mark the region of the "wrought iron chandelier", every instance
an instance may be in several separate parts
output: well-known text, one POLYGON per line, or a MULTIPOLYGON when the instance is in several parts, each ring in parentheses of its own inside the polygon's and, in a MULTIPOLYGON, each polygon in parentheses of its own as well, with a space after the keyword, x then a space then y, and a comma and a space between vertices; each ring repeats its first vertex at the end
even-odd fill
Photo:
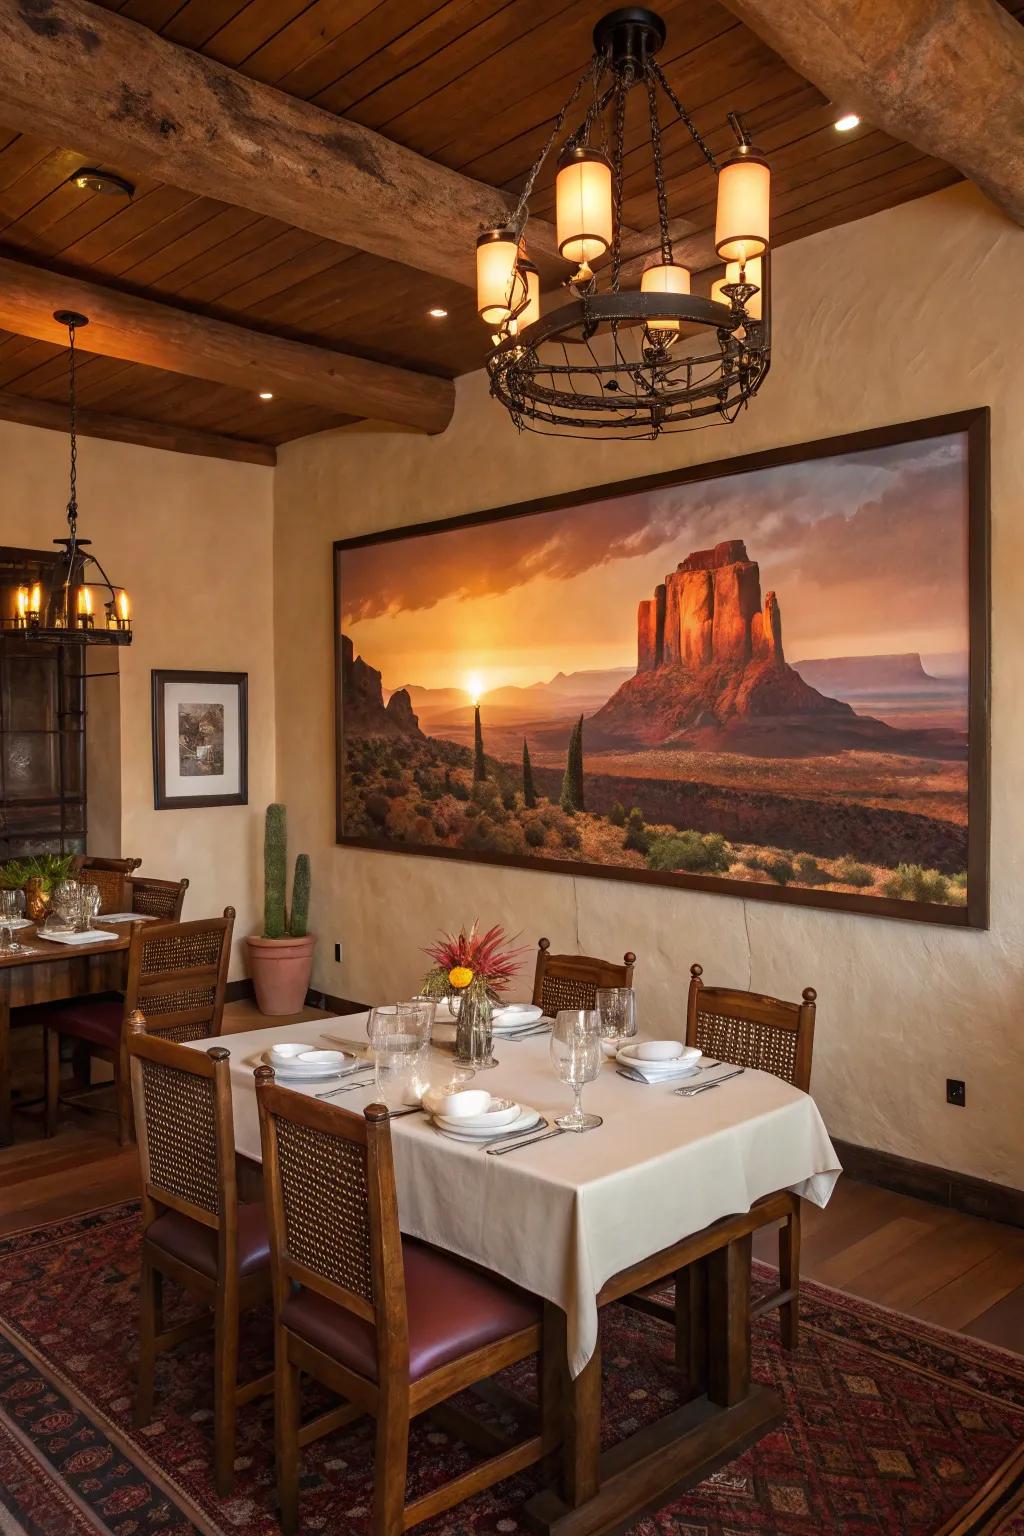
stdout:
POLYGON ((70 471, 67 511, 68 535, 53 541, 62 550, 53 561, 41 566, 34 581, 21 582, 13 593, 13 612, 4 617, 4 629, 17 632, 26 638, 50 642, 81 644, 128 645, 132 638, 130 601, 125 590, 112 584, 99 560, 85 549, 92 542, 77 535, 77 461, 76 332, 88 323, 87 317, 72 311, 61 310, 54 313, 54 319, 69 330, 69 403, 70 471), (102 580, 89 579, 88 566, 94 566, 102 580))
POLYGON ((575 85, 528 177, 511 218, 503 216, 477 240, 477 310, 494 335, 487 363, 492 393, 509 411, 517 427, 557 435, 646 438, 704 423, 701 418, 733 420, 763 383, 770 361, 769 167, 734 114, 728 117, 738 143, 720 165, 655 59, 667 36, 663 20, 646 8, 626 7, 604 17, 594 30, 594 56, 575 85), (659 91, 688 131, 717 180, 716 253, 726 268, 708 298, 691 293, 691 271, 674 260, 662 150, 659 91), (646 94, 658 216, 658 252, 642 275, 640 291, 621 288, 623 176, 626 100, 635 87, 646 94), (591 98, 581 122, 565 139, 557 162, 556 219, 559 254, 577 266, 567 283, 569 300, 541 314, 539 273, 526 254, 524 237, 530 198, 537 176, 589 82, 591 98), (608 256, 596 274, 590 264, 608 256))

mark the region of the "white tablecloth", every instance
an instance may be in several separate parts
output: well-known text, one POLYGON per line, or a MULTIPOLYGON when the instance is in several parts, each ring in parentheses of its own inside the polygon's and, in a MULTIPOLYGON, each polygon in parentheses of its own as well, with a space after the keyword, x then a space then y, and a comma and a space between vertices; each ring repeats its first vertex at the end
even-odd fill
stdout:
MULTIPOLYGON (((771 1075, 750 1070, 711 1092, 682 1100, 671 1092, 680 1083, 647 1086, 622 1079, 610 1061, 584 1093, 584 1107, 603 1116, 604 1126, 580 1136, 562 1135, 504 1157, 488 1157, 478 1146, 461 1144, 437 1134, 423 1114, 396 1118, 392 1127, 401 1230, 493 1270, 566 1311, 571 1370, 578 1375, 595 1350, 598 1324, 596 1295, 610 1276, 726 1216, 744 1212, 760 1197, 787 1188, 824 1207, 842 1170, 813 1099, 771 1075)), ((237 1151, 259 1161, 260 1141, 253 1072, 271 1044, 293 1040, 330 1046, 341 1040, 365 1040, 366 1014, 285 1025, 194 1043, 197 1049, 220 1044, 230 1051, 237 1151)), ((567 1111, 572 1096, 550 1067, 548 1036, 516 1042, 495 1040, 498 1067, 478 1075, 478 1085, 530 1105, 549 1116, 567 1111)), ((357 1112, 377 1097, 371 1085, 329 1101, 357 1112)), ((314 1094, 335 1085, 320 1082, 301 1090, 314 1094)))

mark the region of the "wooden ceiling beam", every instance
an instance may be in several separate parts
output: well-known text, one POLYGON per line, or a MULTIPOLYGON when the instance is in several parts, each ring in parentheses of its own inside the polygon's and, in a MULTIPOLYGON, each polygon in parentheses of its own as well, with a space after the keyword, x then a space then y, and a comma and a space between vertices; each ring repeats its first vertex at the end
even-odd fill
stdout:
MULTIPOLYGON (((77 430, 80 436, 125 442, 153 448, 268 466, 276 465, 276 450, 269 444, 242 440, 231 437, 89 410, 79 409, 76 418, 77 430)), ((0 391, 0 419, 52 430, 68 435, 68 411, 65 405, 0 391)))
POLYGON ((1018 223, 1024 223, 1024 163, 1021 103, 1024 99, 1024 26, 993 0, 724 0, 725 5, 802 75, 826 93, 839 112, 853 112, 890 135, 952 165, 980 187, 1018 223))
POLYGON ((267 389, 287 399, 325 407, 342 414, 382 420, 435 433, 445 430, 455 405, 452 381, 363 359, 327 348, 253 331, 167 305, 0 257, 0 327, 44 342, 66 343, 67 331, 53 320, 54 310, 71 309, 86 315, 90 322, 80 341, 85 351, 257 392, 267 389))
MULTIPOLYGON (((345 245, 473 286, 476 234, 514 204, 509 195, 432 161, 364 127, 246 77, 211 59, 169 42, 146 27, 83 0, 0 0, 0 121, 23 132, 81 147, 92 160, 263 214, 345 245)), ((530 220, 530 251, 534 259, 559 261, 552 226, 530 220)))

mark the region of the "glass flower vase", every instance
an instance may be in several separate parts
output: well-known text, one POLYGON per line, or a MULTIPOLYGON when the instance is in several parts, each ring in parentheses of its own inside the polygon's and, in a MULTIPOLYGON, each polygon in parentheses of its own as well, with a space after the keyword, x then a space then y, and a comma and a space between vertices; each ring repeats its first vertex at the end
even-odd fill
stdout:
POLYGON ((491 1002, 486 993, 471 992, 462 994, 457 1016, 455 1046, 455 1060, 462 1064, 470 1065, 479 1070, 496 1065, 492 1052, 492 1027, 493 1011, 491 1002))

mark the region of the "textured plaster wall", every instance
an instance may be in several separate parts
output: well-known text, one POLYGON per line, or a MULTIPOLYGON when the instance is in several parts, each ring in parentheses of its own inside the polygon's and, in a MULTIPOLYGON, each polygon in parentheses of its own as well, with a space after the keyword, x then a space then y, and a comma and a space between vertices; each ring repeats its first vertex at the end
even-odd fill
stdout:
MULTIPOLYGON (((90 538, 113 579, 124 584, 134 602, 135 634, 131 647, 119 651, 120 680, 96 679, 89 688, 107 690, 95 705, 106 751, 90 753, 91 790, 103 812, 88 846, 97 853, 141 856, 143 872, 162 878, 190 878, 184 916, 209 916, 232 904, 237 910, 232 976, 245 974, 241 938, 260 922, 262 810, 274 793, 274 709, 272 591, 272 471, 265 468, 85 438, 79 444, 80 532, 90 538), (249 806, 159 811, 153 809, 150 675, 153 668, 247 671, 249 675, 249 806), (119 749, 120 786, 94 776, 113 773, 119 749), (111 695, 120 688, 119 744, 111 695), (120 848, 109 845, 118 828, 118 793, 120 848)), ((62 434, 0 421, 0 460, 4 467, 4 496, 0 514, 0 544, 44 548, 63 530, 67 495, 67 440, 62 434)))
POLYGON ((1005 1183, 1024 1185, 1021 902, 1024 813, 1019 761, 1024 747, 1024 605, 1020 596, 1024 556, 1024 392, 1016 302, 1024 236, 969 187, 962 186, 782 248, 776 262, 777 361, 759 400, 738 424, 637 445, 579 443, 516 435, 477 374, 460 380, 455 421, 440 438, 346 430, 285 446, 275 474, 275 581, 279 795, 289 803, 293 848, 309 848, 314 863, 315 925, 322 934, 314 983, 333 993, 377 1002, 409 991, 422 971, 421 948, 440 927, 479 916, 562 948, 615 956, 632 947, 639 955, 636 981, 644 1029, 680 1032, 688 965, 699 959, 709 979, 793 997, 812 983, 820 996, 813 1089, 834 1135, 1005 1183), (987 404, 992 407, 994 568, 992 927, 971 932, 635 885, 340 848, 334 844, 331 539, 741 453, 987 404), (967 1109, 945 1105, 946 1076, 967 1079, 967 1109), (341 966, 332 959, 336 939, 345 947, 341 966))

